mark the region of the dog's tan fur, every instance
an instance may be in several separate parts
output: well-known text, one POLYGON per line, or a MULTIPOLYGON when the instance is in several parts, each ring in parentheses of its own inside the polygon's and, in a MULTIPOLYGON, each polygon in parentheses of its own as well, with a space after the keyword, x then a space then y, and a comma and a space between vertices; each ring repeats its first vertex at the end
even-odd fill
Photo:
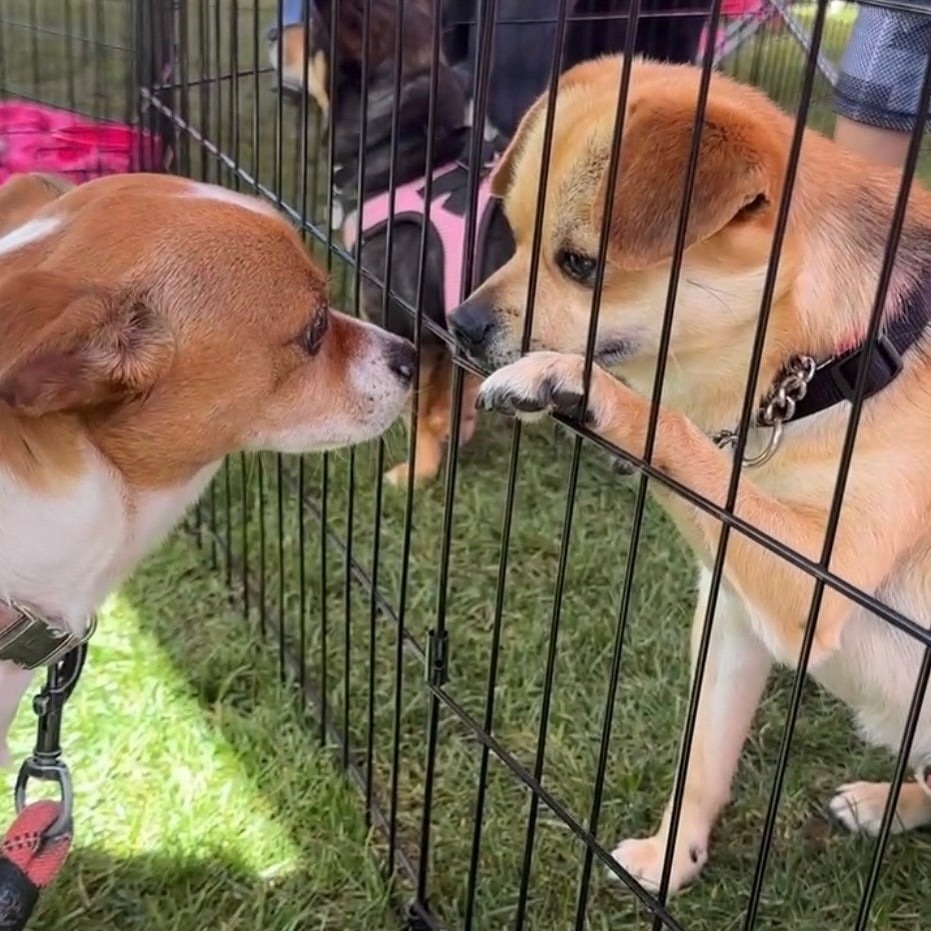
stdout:
MULTIPOLYGON (((794 122, 759 92, 716 74, 711 81, 652 464, 717 505, 724 505, 732 470, 731 454, 716 447, 707 434, 733 426, 739 418, 794 122)), ((619 57, 579 65, 563 77, 558 95, 531 350, 519 360, 547 101, 530 109, 494 180, 517 238, 515 258, 474 293, 468 303, 488 305, 496 326, 477 358, 497 370, 483 385, 480 404, 513 412, 515 398, 546 405, 554 390, 580 393, 592 291, 563 274, 553 258, 561 248, 597 255, 621 65, 619 57)), ((590 393, 593 428, 615 446, 642 456, 672 256, 695 115, 700 69, 634 61, 616 193, 611 210, 609 249, 596 352, 612 347, 611 363, 626 385, 595 365, 590 393)), ((898 175, 847 153, 819 134, 808 132, 804 139, 757 389, 760 398, 789 359, 799 353, 825 358, 860 341, 869 321, 899 182, 898 175)), ((735 530, 730 536, 721 593, 714 618, 671 875, 673 891, 696 877, 705 861, 710 830, 728 797, 739 755, 773 661, 796 667, 814 587, 810 577, 735 530)), ((931 376, 925 344, 907 353, 904 373, 864 405, 830 570, 927 627, 931 618, 931 376)), ((918 643, 829 588, 825 590, 808 670, 851 708, 866 739, 897 752, 923 651, 918 643)), ((735 510, 739 517, 812 560, 819 560, 851 405, 843 403, 790 426, 774 459, 742 475, 735 510)), ((914 186, 886 306, 888 314, 931 273, 931 196, 914 186)), ((709 573, 721 532, 720 522, 653 481, 650 487, 697 553, 702 577, 692 633, 693 660, 705 619, 709 573)), ((850 829, 876 832, 888 792, 887 784, 854 783, 840 788, 830 807, 850 829)), ((615 854, 620 863, 649 886, 658 887, 667 839, 668 811, 654 837, 622 842, 615 854)), ((900 830, 931 823, 931 794, 922 778, 903 787, 895 825, 900 830)), ((925 703, 909 762, 919 771, 931 760, 931 712, 925 703)), ((753 431, 749 453, 766 444, 768 431, 753 431)))

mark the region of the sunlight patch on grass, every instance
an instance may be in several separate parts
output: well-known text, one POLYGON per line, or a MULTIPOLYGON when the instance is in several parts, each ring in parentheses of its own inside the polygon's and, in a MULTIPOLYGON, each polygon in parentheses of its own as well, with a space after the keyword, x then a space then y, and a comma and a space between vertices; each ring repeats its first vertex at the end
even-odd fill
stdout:
MULTIPOLYGON (((328 750, 319 748, 294 700, 294 691, 280 685, 272 654, 257 643, 241 617, 230 610, 220 583, 199 571, 199 554, 185 541, 177 538, 160 551, 103 610, 82 679, 64 714, 63 743, 75 786, 75 845, 61 877, 40 902, 35 927, 68 927, 70 931, 145 927, 170 931, 289 929, 389 928, 389 892, 369 851, 370 840, 354 794, 330 763, 328 750)), ((38 678, 21 706, 10 743, 17 765, 31 749, 36 726, 29 701, 41 682, 38 678)), ((5 824, 11 822, 14 771, 7 774, 8 794, 0 809, 5 824)))
MULTIPOLYGON (((130 855, 160 850, 196 854, 208 846, 236 850, 244 866, 257 871, 294 866, 298 852, 274 819, 274 814, 209 717, 224 713, 222 707, 205 716, 197 698, 142 624, 136 610, 122 597, 115 597, 104 608, 83 677, 65 712, 65 756, 74 774, 79 843, 94 843, 115 854, 130 855)), ((12 748, 17 761, 28 753, 34 738, 35 720, 26 702, 16 722, 12 748)))

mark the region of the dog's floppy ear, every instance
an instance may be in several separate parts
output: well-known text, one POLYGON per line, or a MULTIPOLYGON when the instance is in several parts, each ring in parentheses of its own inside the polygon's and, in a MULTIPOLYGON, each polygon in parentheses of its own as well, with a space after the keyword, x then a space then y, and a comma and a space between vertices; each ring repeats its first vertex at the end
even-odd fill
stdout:
POLYGON ((31 271, 0 279, 0 326, 4 330, 0 350, 0 401, 22 414, 36 416, 54 412, 71 411, 142 395, 152 389, 169 364, 175 344, 167 327, 143 297, 111 293, 108 289, 77 283, 61 275, 31 271))
MULTIPOLYGON (((637 100, 629 109, 623 133, 618 176, 611 208, 610 236, 612 261, 624 269, 640 270, 669 259, 673 254, 691 149, 695 115, 694 99, 673 100, 637 100)), ((771 208, 778 195, 784 166, 778 140, 770 136, 755 116, 720 101, 709 101, 704 116, 685 240, 685 249, 710 237, 734 221, 758 217, 771 208)), ((595 224, 601 223, 608 184, 607 168, 594 201, 595 224)))
POLYGON ((527 138, 537 119, 541 118, 545 112, 549 93, 545 93, 527 110, 521 119, 511 140, 495 164, 490 177, 490 189, 492 196, 501 199, 505 197, 513 182, 518 157, 526 144, 527 138))

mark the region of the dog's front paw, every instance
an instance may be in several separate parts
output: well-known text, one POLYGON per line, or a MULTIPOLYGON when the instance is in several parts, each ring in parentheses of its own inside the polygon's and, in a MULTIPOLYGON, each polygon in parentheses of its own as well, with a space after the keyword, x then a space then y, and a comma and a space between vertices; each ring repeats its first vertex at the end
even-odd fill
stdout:
MULTIPOLYGON (((842 785, 829 803, 830 814, 841 825, 853 833, 863 833, 874 837, 878 833, 888 795, 888 785, 862 781, 842 785)), ((894 818, 891 832, 896 833, 902 829, 894 818)))
MULTIPOLYGON (((660 887, 666 850, 666 836, 656 835, 648 838, 624 840, 613 852, 613 856, 620 866, 650 892, 657 892, 660 887)), ((680 836, 672 860, 668 890, 671 895, 697 878, 708 857, 707 842, 691 843, 680 836)))
POLYGON ((582 412, 584 360, 583 356, 546 352, 533 352, 493 373, 481 385, 476 402, 478 408, 514 416, 524 420, 537 420, 549 413, 557 413, 590 426, 597 426, 599 402, 596 371, 593 367, 588 406, 582 412))
MULTIPOLYGON (((859 781, 841 786, 829 804, 829 812, 834 819, 849 831, 874 836, 879 833, 890 791, 890 784, 859 781)), ((891 833, 897 834, 931 824, 931 799, 921 784, 914 782, 907 782, 901 787, 896 810, 891 826, 891 833)))

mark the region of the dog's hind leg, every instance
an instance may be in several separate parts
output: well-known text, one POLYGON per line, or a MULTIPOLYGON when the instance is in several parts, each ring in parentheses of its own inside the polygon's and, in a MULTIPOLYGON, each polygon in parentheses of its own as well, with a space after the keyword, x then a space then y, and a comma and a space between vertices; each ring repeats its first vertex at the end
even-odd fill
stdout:
MULTIPOLYGON (((669 891, 673 893, 697 877, 707 859, 710 832, 720 811, 729 800, 732 780, 744 742, 763 691, 772 663, 769 653, 750 628, 741 602, 723 589, 718 598, 700 692, 696 725, 688 759, 682 804, 671 867, 669 891)), ((613 853, 617 862, 648 889, 655 891, 660 885, 670 826, 671 798, 658 831, 653 837, 624 840, 613 853)), ((691 640, 692 678, 694 682, 696 657, 705 622, 710 574, 703 569, 691 640)))
MULTIPOLYGON (((450 362, 448 351, 442 346, 422 346, 418 388, 415 402, 417 406, 417 422, 414 455, 414 484, 423 484, 435 478, 439 471, 448 435, 446 411, 438 416, 438 408, 448 396, 448 386, 450 362)), ((410 462, 402 462, 390 469, 384 478, 391 484, 398 487, 406 487, 408 482, 410 462)))
POLYGON ((474 435, 477 421, 476 400, 481 383, 481 378, 468 372, 463 372, 463 378, 462 399, 460 421, 459 440, 459 447, 461 448, 467 445, 474 435))
POLYGON ((8 740, 9 731, 25 692, 29 686, 35 674, 33 670, 25 670, 9 662, 0 662, 0 767, 9 767, 12 761, 8 740))
MULTIPOLYGON (((828 805, 830 813, 836 821, 852 832, 876 836, 879 831, 891 786, 888 782, 875 783, 861 781, 841 786, 828 805)), ((926 782, 919 781, 902 784, 891 828, 893 834, 901 833, 931 824, 931 795, 926 782)))

